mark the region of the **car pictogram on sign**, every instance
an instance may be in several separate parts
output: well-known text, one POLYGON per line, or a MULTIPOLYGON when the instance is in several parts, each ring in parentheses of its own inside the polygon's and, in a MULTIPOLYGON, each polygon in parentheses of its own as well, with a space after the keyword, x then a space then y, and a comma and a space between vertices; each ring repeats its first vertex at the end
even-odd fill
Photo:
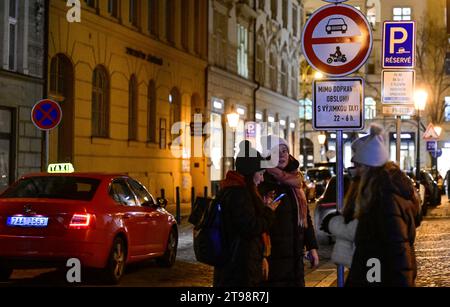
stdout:
POLYGON ((326 30, 327 34, 331 34, 331 33, 336 31, 337 32, 346 33, 348 27, 343 18, 330 18, 327 23, 326 28, 326 30))

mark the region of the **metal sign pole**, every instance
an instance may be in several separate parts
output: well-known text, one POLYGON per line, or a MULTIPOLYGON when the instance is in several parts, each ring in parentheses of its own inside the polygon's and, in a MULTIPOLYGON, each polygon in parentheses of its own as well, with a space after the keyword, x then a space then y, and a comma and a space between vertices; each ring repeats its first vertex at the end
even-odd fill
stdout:
POLYGON ((401 118, 400 116, 396 116, 396 155, 396 161, 399 166, 400 166, 400 159, 401 141, 401 118))
MULTIPOLYGON (((336 194, 337 206, 338 212, 342 212, 343 208, 344 188, 344 180, 343 169, 344 171, 343 162, 343 134, 342 130, 337 130, 337 147, 336 145, 337 152, 337 175, 336 173, 337 179, 336 194)), ((338 287, 344 287, 344 265, 338 265, 337 269, 338 283, 338 287)))
POLYGON ((47 170, 49 163, 49 130, 45 131, 45 166, 44 171, 48 171, 47 170))

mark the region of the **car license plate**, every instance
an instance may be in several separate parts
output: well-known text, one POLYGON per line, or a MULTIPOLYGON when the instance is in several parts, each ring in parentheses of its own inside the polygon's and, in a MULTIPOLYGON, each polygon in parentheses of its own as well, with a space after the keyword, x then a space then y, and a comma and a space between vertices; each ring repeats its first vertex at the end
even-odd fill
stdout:
POLYGON ((48 223, 48 217, 30 217, 16 216, 12 216, 7 218, 7 226, 31 227, 47 227, 48 223))

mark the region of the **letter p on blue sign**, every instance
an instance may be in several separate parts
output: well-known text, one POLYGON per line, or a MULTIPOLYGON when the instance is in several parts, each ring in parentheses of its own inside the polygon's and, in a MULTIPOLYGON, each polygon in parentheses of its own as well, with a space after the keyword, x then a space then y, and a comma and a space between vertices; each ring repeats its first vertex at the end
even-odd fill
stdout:
POLYGON ((414 68, 415 64, 415 21, 385 21, 383 29, 383 68, 414 68))

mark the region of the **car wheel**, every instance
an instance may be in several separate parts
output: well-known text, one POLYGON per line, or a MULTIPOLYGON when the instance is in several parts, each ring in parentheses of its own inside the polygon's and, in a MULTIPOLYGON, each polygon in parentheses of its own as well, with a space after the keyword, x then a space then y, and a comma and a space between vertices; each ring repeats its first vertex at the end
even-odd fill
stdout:
POLYGON ((174 264, 176 259, 178 240, 178 235, 177 231, 175 227, 173 227, 170 232, 169 235, 165 252, 163 256, 157 259, 157 264, 162 267, 172 267, 174 264))
POLYGON ((125 268, 126 259, 127 251, 125 241, 120 237, 115 237, 108 260, 107 266, 105 269, 105 281, 110 284, 118 284, 123 275, 125 268))
POLYGON ((5 281, 9 280, 10 277, 13 271, 13 269, 8 267, 0 266, 0 281, 5 281))

